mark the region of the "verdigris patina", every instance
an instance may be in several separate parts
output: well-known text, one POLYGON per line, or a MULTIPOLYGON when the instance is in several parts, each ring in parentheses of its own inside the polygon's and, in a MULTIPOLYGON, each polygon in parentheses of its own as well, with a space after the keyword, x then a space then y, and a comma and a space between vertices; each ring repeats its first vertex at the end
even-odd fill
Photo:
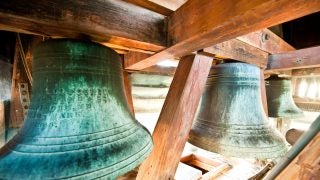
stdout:
POLYGON ((198 112, 194 123, 190 132, 189 142, 194 145, 207 150, 229 156, 248 158, 255 158, 262 159, 283 156, 287 151, 284 138, 274 129, 269 126, 268 120, 263 110, 260 89, 260 68, 249 64, 232 62, 220 64, 212 67, 207 80, 206 88, 201 100, 198 112))
POLYGON ((99 178, 112 179, 136 167, 147 157, 152 147, 152 140, 148 131, 134 119, 128 108, 123 86, 122 68, 119 55, 111 49, 94 43, 67 39, 58 39, 45 42, 37 46, 34 51, 33 70, 33 77, 34 81, 30 107, 25 123, 17 135, 0 150, 0 179, 59 179, 63 178, 84 179, 94 179, 99 178))
POLYGON ((268 116, 270 117, 291 118, 296 118, 304 116, 304 115, 303 111, 296 106, 292 97, 291 84, 291 79, 278 77, 277 75, 273 75, 266 79, 266 92, 267 96, 268 112, 268 116))

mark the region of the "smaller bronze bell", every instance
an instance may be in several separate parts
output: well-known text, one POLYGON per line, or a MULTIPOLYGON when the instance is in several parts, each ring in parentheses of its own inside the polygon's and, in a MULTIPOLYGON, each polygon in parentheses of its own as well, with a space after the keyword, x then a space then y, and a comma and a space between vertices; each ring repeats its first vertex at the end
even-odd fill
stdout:
POLYGON ((245 158, 257 158, 262 159, 280 157, 286 153, 287 149, 284 139, 278 131, 269 125, 268 119, 263 111, 260 88, 260 70, 258 67, 244 63, 224 63, 212 67, 206 83, 206 88, 202 96, 197 115, 189 135, 189 142, 194 145, 201 148, 224 155, 245 158))
POLYGON ((267 96, 268 112, 268 116, 278 118, 276 117, 289 118, 295 118, 302 117, 303 115, 303 111, 296 106, 294 102, 292 97, 291 84, 291 80, 287 78, 281 78, 276 75, 272 75, 264 81, 266 81, 266 92, 267 96))

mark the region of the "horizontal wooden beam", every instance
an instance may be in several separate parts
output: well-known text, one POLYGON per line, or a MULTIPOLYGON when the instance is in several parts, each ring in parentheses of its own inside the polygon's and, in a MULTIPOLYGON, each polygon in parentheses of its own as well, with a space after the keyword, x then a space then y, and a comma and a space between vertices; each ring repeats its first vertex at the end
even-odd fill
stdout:
POLYGON ((151 51, 161 51, 166 45, 166 38, 164 16, 141 7, 122 1, 93 1, 89 3, 85 0, 67 0, 61 1, 57 0, 49 2, 45 0, 30 0, 28 1, 14 0, 4 1, 0 3, 0 29, 18 32, 29 33, 47 36, 55 36, 75 38, 80 37, 88 37, 94 41, 105 42, 118 45, 125 47, 151 51))
POLYGON ((180 6, 184 4, 187 0, 145 0, 147 1, 151 1, 157 4, 167 8, 173 11, 177 10, 180 6))
POLYGON ((150 10, 166 16, 169 16, 172 12, 173 14, 173 10, 169 9, 149 0, 123 0, 123 1, 131 3, 139 6, 150 10))
POLYGON ((281 38, 268 29, 265 29, 257 31, 235 38, 241 41, 257 48, 268 53, 273 54, 286 52, 295 50, 296 49, 286 42, 281 38))
POLYGON ((168 19, 168 34, 170 47, 151 56, 131 66, 130 69, 140 70, 152 65, 163 59, 181 57, 190 53, 249 33, 255 31, 285 22, 305 15, 320 11, 320 1, 316 0, 253 0, 249 1, 245 0, 227 0, 223 1, 217 0, 189 0, 172 14, 168 19))
POLYGON ((124 69, 126 69, 132 65, 137 63, 142 60, 151 56, 151 54, 142 53, 142 52, 129 51, 129 52, 124 55, 124 69))
POLYGON ((157 65, 152 65, 154 66, 151 66, 142 70, 137 71, 133 70, 126 70, 124 71, 131 72, 140 72, 149 74, 153 74, 168 75, 174 75, 175 71, 176 71, 176 67, 165 67, 157 65))
POLYGON ((293 51, 291 51, 286 53, 274 54, 269 56, 267 70, 273 71, 276 70, 283 70, 296 69, 307 68, 320 67, 320 46, 309 48, 293 51))
POLYGON ((198 53, 201 53, 209 55, 213 55, 218 58, 227 59, 231 59, 240 61, 255 65, 263 69, 265 69, 267 64, 268 57, 268 53, 265 52, 257 48, 242 42, 241 41, 236 39, 231 39, 233 40, 226 41, 207 48, 205 48, 200 52, 198 53))
POLYGON ((292 76, 299 77, 316 76, 320 76, 320 67, 316 68, 312 68, 302 69, 296 69, 292 70, 292 76))

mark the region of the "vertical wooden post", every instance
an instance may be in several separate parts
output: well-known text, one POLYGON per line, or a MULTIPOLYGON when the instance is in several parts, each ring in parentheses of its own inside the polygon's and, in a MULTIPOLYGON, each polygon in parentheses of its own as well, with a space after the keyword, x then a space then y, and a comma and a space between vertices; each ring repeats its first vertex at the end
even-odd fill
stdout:
POLYGON ((264 72, 262 69, 260 72, 260 82, 261 96, 263 107, 264 110, 267 116, 268 116, 268 107, 267 103, 266 90, 264 76, 264 72))
POLYGON ((135 115, 134 110, 133 103, 132 94, 131 81, 130 83, 129 73, 127 71, 123 70, 124 84, 125 92, 127 99, 128 105, 129 103, 129 108, 132 114, 135 115))
POLYGON ((199 101, 205 86, 208 74, 212 64, 213 58, 201 55, 191 55, 182 58, 180 61, 176 71, 166 99, 161 111, 156 127, 153 133, 154 148, 149 157, 144 161, 140 167, 137 178, 141 180, 148 179, 158 180, 169 179, 173 179, 184 147, 187 140, 199 101))
POLYGON ((18 68, 20 67, 18 62, 19 60, 19 50, 18 43, 16 43, 14 58, 13 66, 12 83, 11 93, 10 108, 10 118, 9 125, 7 125, 11 128, 17 128, 21 127, 22 124, 24 119, 23 111, 21 103, 20 98, 18 87, 18 82, 23 82, 23 79, 22 70, 18 68))

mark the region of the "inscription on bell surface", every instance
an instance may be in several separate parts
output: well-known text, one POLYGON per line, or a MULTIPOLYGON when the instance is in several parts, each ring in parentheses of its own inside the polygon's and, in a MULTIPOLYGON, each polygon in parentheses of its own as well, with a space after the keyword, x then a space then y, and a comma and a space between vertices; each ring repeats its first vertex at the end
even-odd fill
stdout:
POLYGON ((151 151, 152 145, 151 134, 135 120, 129 110, 124 92, 121 61, 119 55, 111 49, 95 43, 66 39, 54 39, 43 43, 34 50, 33 69, 33 87, 28 115, 23 126, 15 137, 0 150, 0 179, 67 179, 71 178, 82 179, 113 179, 133 169, 141 163, 151 151))

